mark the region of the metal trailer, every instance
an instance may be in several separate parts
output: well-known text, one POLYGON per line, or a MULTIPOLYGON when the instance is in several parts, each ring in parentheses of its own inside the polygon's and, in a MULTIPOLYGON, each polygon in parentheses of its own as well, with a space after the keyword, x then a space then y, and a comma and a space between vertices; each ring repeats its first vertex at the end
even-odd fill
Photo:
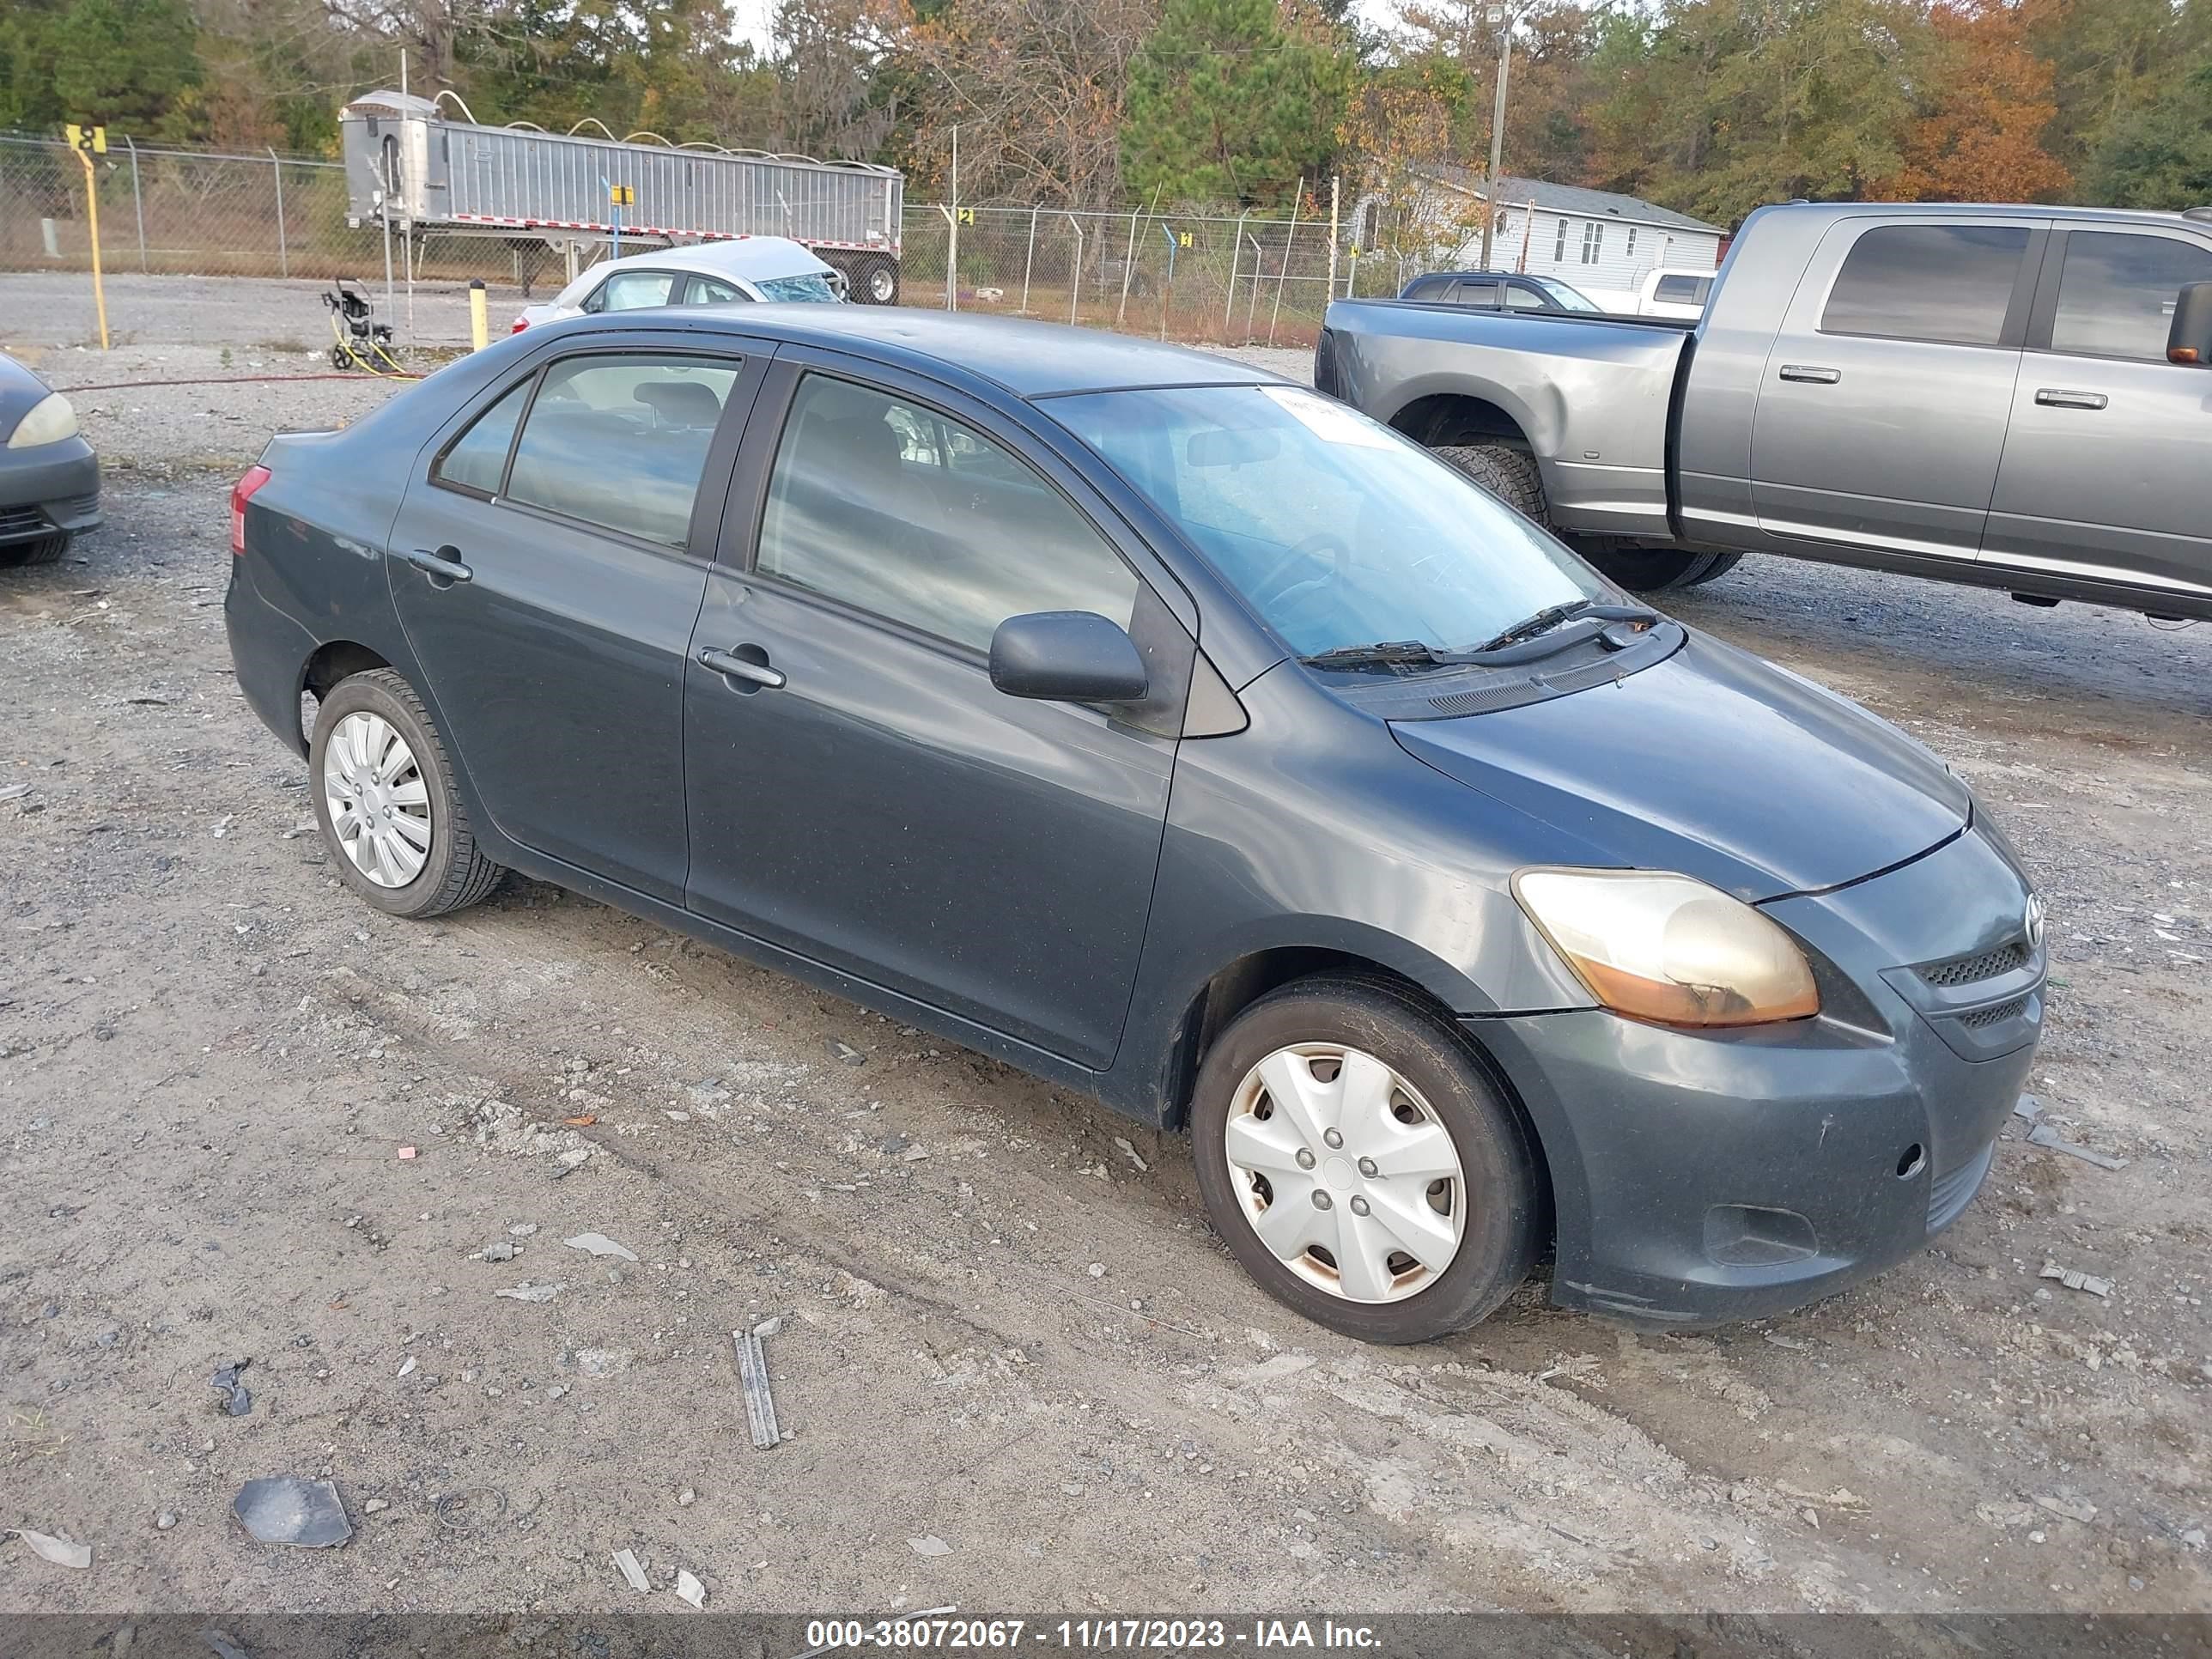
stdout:
POLYGON ((443 113, 443 100, 467 109, 451 92, 433 100, 389 90, 356 98, 341 113, 350 227, 380 222, 412 238, 424 231, 499 238, 521 246, 549 246, 563 253, 572 278, 588 253, 608 245, 616 233, 641 245, 693 243, 757 234, 781 234, 804 244, 846 275, 854 298, 888 305, 898 297, 903 177, 893 167, 694 144, 678 146, 550 133, 526 122, 495 128, 443 113), (614 187, 624 185, 633 197, 615 223, 614 187))

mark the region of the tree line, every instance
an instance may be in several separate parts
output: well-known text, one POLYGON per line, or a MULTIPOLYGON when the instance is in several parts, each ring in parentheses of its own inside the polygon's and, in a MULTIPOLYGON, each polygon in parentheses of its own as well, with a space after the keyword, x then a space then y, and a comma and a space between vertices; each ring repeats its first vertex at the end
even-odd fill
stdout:
POLYGON ((2212 0, 1404 0, 1390 27, 1376 27, 1344 0, 781 0, 765 51, 741 38, 730 0, 11 0, 0 19, 0 130, 45 131, 88 116, 144 141, 334 154, 338 109, 358 91, 396 82, 403 53, 415 91, 453 88, 486 123, 526 119, 558 132, 591 117, 617 133, 892 162, 927 197, 947 191, 957 127, 962 201, 1087 208, 1230 204, 1276 209, 1330 173, 1385 197, 1444 163, 1479 169, 1486 153, 1501 28, 1513 34, 1504 169, 1519 176, 1625 191, 1726 225, 1765 201, 1804 198, 2069 201, 2162 209, 2212 203, 2212 0))

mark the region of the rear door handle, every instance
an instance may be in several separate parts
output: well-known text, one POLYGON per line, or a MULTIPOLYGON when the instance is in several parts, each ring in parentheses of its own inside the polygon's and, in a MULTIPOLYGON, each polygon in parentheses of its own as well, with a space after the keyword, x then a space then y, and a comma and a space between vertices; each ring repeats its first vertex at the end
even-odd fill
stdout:
POLYGON ((448 584, 472 580, 473 570, 460 559, 458 549, 447 544, 433 552, 418 550, 402 550, 400 556, 404 560, 429 575, 434 581, 448 584))
POLYGON ((2036 392, 2034 400, 2040 406, 2097 410, 2106 408, 2109 401, 2107 395, 2098 392, 2043 387, 2036 392))
POLYGON ((1786 381, 1831 385, 1839 382, 1842 377, 1842 371, 1837 368, 1793 364, 1784 364, 1779 369, 1779 378, 1786 381))
POLYGON ((717 673, 767 689, 780 689, 786 684, 786 677, 782 672, 763 663, 756 663, 732 652, 713 647, 705 647, 698 652, 698 660, 706 667, 717 673))

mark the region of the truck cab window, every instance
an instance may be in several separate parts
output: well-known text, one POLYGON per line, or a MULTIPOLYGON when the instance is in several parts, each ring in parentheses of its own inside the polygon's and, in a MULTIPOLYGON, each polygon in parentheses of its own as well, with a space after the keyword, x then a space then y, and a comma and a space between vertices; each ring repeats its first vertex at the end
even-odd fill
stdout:
POLYGON ((2163 362, 2179 290, 2185 284, 2212 280, 2212 248, 2162 235, 2075 230, 2068 238, 2052 328, 2051 349, 2064 353, 2163 362))
POLYGON ((1835 280, 1820 328, 1825 333, 1978 345, 1998 344, 2029 236, 2027 227, 1912 225, 1875 227, 1857 238, 1835 280))

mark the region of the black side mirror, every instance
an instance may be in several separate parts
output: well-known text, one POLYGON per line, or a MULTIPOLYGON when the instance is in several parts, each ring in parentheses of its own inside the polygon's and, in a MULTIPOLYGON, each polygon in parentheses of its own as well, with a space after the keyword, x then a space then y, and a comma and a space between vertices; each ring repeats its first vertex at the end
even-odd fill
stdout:
POLYGON ((1148 676, 1136 646, 1123 629, 1094 612, 1062 611, 1025 614, 1006 619, 994 632, 988 660, 993 685, 1005 695, 1030 699, 1079 702, 1140 702, 1148 693, 1148 676))
POLYGON ((2172 363, 2212 368, 2212 282, 2200 282, 2185 285, 2179 291, 2170 331, 2166 356, 2172 363))

